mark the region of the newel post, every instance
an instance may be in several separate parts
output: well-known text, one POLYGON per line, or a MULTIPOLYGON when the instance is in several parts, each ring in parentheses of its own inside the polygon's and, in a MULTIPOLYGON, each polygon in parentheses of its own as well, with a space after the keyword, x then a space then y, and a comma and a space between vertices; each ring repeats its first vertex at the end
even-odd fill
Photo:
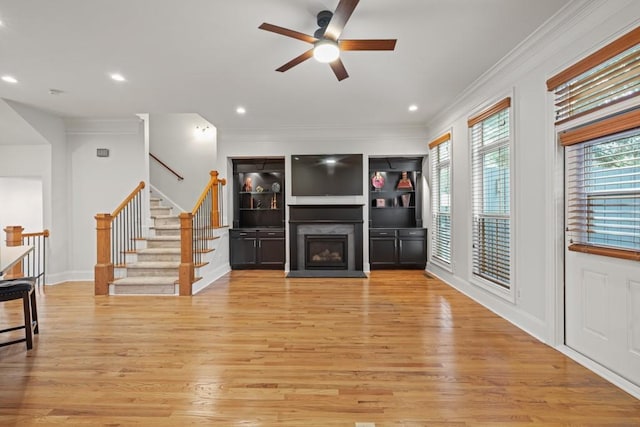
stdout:
POLYGON ((109 284, 114 281, 114 267, 111 258, 111 228, 112 218, 111 214, 105 213, 94 216, 97 222, 96 231, 97 229, 97 258, 94 270, 94 295, 108 295, 109 284))
POLYGON ((181 251, 181 260, 179 270, 179 296, 188 296, 192 295, 192 286, 194 279, 193 248, 193 242, 192 213, 184 212, 179 215, 180 221, 181 251))
POLYGON ((219 215, 218 205, 219 207, 218 199, 219 195, 218 186, 218 175, 219 175, 218 171, 210 171, 211 178, 210 182, 211 182, 212 195, 211 204, 212 202, 211 211, 211 226, 215 228, 219 226, 220 222, 219 221, 219 215))
MULTIPOLYGON (((6 234, 6 247, 21 246, 22 244, 22 234, 25 229, 21 226, 7 226, 4 230, 6 234)), ((23 277, 22 262, 23 261, 19 261, 11 268, 5 273, 4 278, 7 279, 18 278, 23 277)))

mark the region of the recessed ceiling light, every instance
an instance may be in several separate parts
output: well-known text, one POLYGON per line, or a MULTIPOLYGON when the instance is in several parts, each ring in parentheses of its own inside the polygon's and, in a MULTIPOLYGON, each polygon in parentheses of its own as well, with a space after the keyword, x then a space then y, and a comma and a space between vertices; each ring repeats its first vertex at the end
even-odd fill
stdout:
POLYGON ((236 113, 242 115, 246 113, 246 109, 244 107, 240 106, 236 108, 236 113))
POLYGON ((418 106, 414 104, 412 105, 410 105, 408 109, 410 112, 414 112, 418 110, 418 106))
POLYGON ((17 83, 18 81, 14 77, 7 75, 1 77, 2 80, 8 83, 17 83))
POLYGON ((125 79, 121 74, 115 73, 110 75, 111 79, 115 80, 113 81, 124 82, 125 80, 125 79))

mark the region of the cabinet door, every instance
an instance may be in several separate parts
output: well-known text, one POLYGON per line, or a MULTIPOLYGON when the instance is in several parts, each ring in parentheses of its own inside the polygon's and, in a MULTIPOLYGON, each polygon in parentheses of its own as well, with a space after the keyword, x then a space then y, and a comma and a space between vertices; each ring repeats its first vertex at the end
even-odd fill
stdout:
POLYGON ((279 267, 283 267, 285 260, 285 242, 284 238, 261 238, 258 242, 258 246, 259 262, 261 266, 270 267, 268 266, 279 267))
POLYGON ((397 259, 397 241, 395 237, 372 237, 370 240, 370 264, 371 268, 396 265, 397 259))
POLYGON ((230 263, 232 267, 238 267, 255 266, 257 263, 256 251, 257 245, 257 239, 254 237, 232 237, 230 240, 230 263))
POLYGON ((426 263, 426 247, 424 238, 407 238, 399 237, 399 264, 402 266, 419 266, 424 268, 426 263))

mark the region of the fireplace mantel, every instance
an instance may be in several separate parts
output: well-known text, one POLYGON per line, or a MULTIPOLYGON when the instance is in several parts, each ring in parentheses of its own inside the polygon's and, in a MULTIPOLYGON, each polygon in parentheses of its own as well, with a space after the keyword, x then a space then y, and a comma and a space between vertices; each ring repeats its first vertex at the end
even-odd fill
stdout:
POLYGON ((319 205, 289 205, 290 275, 305 277, 305 271, 304 263, 299 261, 304 250, 304 245, 300 244, 301 231, 317 225, 312 234, 318 234, 335 226, 349 229, 352 249, 348 252, 353 253, 348 270, 327 270, 308 272, 310 277, 322 274, 329 276, 333 274, 343 275, 347 277, 363 277, 363 204, 337 204, 319 205))

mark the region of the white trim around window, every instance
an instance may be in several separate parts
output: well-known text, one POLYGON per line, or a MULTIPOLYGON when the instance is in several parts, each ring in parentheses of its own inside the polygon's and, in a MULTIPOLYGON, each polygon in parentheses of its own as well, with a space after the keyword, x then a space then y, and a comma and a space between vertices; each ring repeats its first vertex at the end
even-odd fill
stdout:
POLYGON ((452 258, 453 254, 452 241, 452 220, 453 216, 452 177, 452 130, 450 129, 429 143, 431 190, 431 232, 429 258, 430 262, 452 273, 452 258))
POLYGON ((514 216, 515 194, 515 122, 513 89, 508 95, 490 101, 478 108, 469 116, 468 125, 469 161, 471 185, 471 243, 469 249, 469 282, 490 292, 510 302, 515 303, 516 288, 515 279, 515 232, 514 216), (487 197, 487 191, 492 194, 487 197))

